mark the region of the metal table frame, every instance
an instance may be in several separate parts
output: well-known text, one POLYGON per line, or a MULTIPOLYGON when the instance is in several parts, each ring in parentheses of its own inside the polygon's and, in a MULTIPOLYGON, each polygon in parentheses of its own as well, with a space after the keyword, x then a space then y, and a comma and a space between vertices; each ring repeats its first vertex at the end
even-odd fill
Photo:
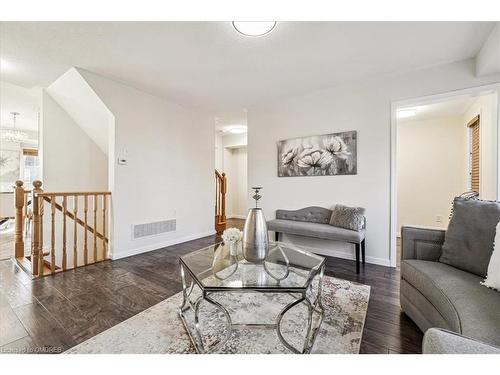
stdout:
MULTIPOLYGON (((324 258, 318 266, 311 269, 311 274, 303 287, 275 287, 244 286, 240 287, 206 287, 195 275, 181 257, 180 260, 183 300, 179 310, 179 314, 187 332, 195 348, 198 353, 214 353, 223 347, 229 339, 234 328, 239 326, 252 327, 263 327, 276 329, 277 335, 282 344, 293 353, 310 354, 324 317, 324 309, 321 302, 322 284, 325 266, 324 258), (277 316, 274 323, 234 323, 227 309, 220 303, 210 297, 216 293, 232 293, 230 292, 244 293, 285 293, 294 297, 294 301, 286 305, 277 316), (204 301, 212 305, 222 312, 226 319, 226 335, 214 346, 207 348, 203 342, 199 316, 200 304, 204 301), (304 303, 308 310, 307 329, 302 348, 296 348, 286 340, 281 331, 281 323, 284 316, 289 310, 300 303, 304 303), (319 278, 317 292, 315 297, 312 301, 306 294, 309 289, 313 295, 312 282, 317 277, 319 278), (194 313, 194 330, 190 329, 185 312, 191 309, 194 313), (193 301, 190 297, 196 284, 202 294, 193 301), (191 278, 190 284, 186 280, 186 274, 191 278), (317 319, 313 318, 317 315, 317 319)), ((266 273, 278 281, 287 277, 289 272, 288 265, 287 259, 287 271, 285 277, 277 278, 269 272, 264 262, 263 266, 266 273)), ((235 270, 226 278, 234 274, 235 270)), ((234 266, 238 268, 238 262, 234 266)))

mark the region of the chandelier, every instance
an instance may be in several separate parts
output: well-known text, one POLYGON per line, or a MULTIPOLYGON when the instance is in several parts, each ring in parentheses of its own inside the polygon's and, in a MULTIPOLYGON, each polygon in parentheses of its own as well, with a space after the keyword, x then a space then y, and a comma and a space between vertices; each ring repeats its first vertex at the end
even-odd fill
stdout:
POLYGON ((24 132, 17 130, 16 125, 16 117, 20 114, 17 112, 10 112, 13 116, 13 128, 11 129, 3 129, 1 133, 1 138, 7 142, 16 143, 22 143, 26 141, 28 137, 28 135, 24 132))

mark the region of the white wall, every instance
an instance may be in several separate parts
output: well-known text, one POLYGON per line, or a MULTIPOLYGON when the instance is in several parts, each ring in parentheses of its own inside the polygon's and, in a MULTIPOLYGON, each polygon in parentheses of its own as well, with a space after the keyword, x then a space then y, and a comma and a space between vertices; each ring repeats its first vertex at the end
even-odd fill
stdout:
POLYGON ((108 161, 106 156, 92 139, 80 128, 44 89, 42 96, 41 139, 41 153, 43 168, 43 189, 47 191, 102 191, 108 189, 108 161))
POLYGON ((497 200, 497 172, 498 168, 497 149, 497 107, 498 99, 496 94, 480 95, 463 116, 463 125, 465 128, 471 119, 480 114, 480 197, 483 199, 497 200))
POLYGON ((242 147, 246 147, 248 142, 247 141, 247 134, 245 133, 243 134, 232 134, 224 135, 222 138, 222 142, 224 147, 229 148, 242 147))
POLYGON ((113 114, 115 118, 113 143, 110 154, 110 161, 113 220, 112 229, 112 258, 118 258, 127 256, 214 233, 214 153, 213 118, 207 114, 184 107, 117 82, 80 69, 81 74, 113 114), (132 224, 145 223, 172 218, 177 219, 177 231, 138 240, 132 240, 132 224), (127 156, 128 165, 116 165, 115 155, 127 156))
MULTIPOLYGON (((367 210, 368 229, 367 234, 367 262, 390 265, 390 156, 391 102, 461 89, 500 81, 500 75, 476 78, 474 60, 466 61, 435 67, 414 72, 348 83, 259 107, 249 108, 248 117, 248 186, 257 185, 263 186, 261 204, 268 219, 273 218, 277 208, 296 209, 311 205, 330 207, 336 203, 364 206, 367 210), (348 130, 358 130, 358 174, 351 176, 303 177, 277 178, 277 140, 348 130)), ((330 243, 325 245, 338 256, 352 257, 352 249, 344 249, 330 243)))
POLYGON ((456 115, 422 120, 414 120, 398 121, 397 143, 398 147, 397 160, 397 226, 399 234, 401 226, 406 224, 442 227, 447 228, 453 198, 467 190, 468 173, 467 164, 468 157, 467 134, 467 129, 464 125, 462 115, 456 115), (437 216, 442 216, 439 222, 437 216))
POLYGON ((226 216, 229 218, 245 218, 247 213, 248 192, 247 189, 247 150, 245 145, 244 147, 225 148, 224 161, 225 171, 228 183, 226 202, 227 211, 226 216))
POLYGON ((220 172, 224 172, 224 149, 222 141, 222 135, 219 131, 215 131, 215 169, 220 172))

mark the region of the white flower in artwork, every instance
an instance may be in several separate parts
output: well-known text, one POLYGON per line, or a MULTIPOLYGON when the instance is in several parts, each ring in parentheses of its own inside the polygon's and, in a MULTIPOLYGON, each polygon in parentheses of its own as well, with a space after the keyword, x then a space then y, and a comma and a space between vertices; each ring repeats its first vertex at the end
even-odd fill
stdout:
POLYGON ((324 140, 324 147, 327 153, 329 153, 331 157, 335 156, 341 159, 347 159, 350 154, 352 153, 348 152, 348 147, 340 136, 333 136, 331 137, 324 140))
POLYGON ((294 160, 298 154, 299 148, 295 146, 287 146, 281 156, 281 160, 283 165, 286 166, 291 165, 294 160))
POLYGON ((236 243, 242 240, 243 236, 243 232, 238 229, 239 228, 232 227, 232 228, 225 229, 221 237, 225 243, 236 243))
POLYGON ((309 169, 313 168, 314 169, 318 168, 323 169, 328 167, 331 162, 331 158, 325 150, 318 148, 314 147, 310 147, 302 151, 298 158, 297 165, 301 168, 309 169))

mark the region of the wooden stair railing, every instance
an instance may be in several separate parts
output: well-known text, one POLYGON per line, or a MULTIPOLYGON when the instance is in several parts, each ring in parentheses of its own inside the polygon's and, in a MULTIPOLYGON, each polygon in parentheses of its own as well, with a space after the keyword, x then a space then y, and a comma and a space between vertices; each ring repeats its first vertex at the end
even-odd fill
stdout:
MULTIPOLYGON (((53 200, 54 202, 55 209, 63 213, 71 219, 75 221, 75 223, 87 229, 90 233, 94 234, 94 228, 85 223, 86 222, 79 218, 75 216, 75 214, 67 210, 65 212, 63 206, 55 202, 55 200, 51 197, 55 194, 53 193, 43 193, 38 195, 44 199, 44 200, 52 205, 53 200), (76 221, 75 218, 76 217, 76 221)), ((108 240, 102 233, 95 232, 96 236, 100 239, 105 241, 107 244, 108 240)), ((75 209, 77 212, 78 208, 78 204, 76 204, 75 209)), ((94 194, 109 194, 101 192, 102 193, 91 193, 94 194)), ((73 193, 75 194, 83 194, 81 193, 73 193)), ((57 195, 62 193, 55 193, 57 195)), ((88 208, 88 201, 87 203, 86 202, 88 208)), ((90 193, 85 193, 88 194, 90 193)))
POLYGON ((41 189, 42 181, 33 181, 34 188, 29 194, 23 187, 23 181, 16 181, 15 197, 16 209, 15 255, 17 261, 25 270, 30 272, 34 277, 38 277, 63 271, 94 263, 108 259, 108 239, 106 235, 108 197, 111 192, 45 192, 41 189), (31 192, 32 226, 24 225, 25 221, 30 217, 26 206, 31 192), (29 235, 30 241, 30 252, 26 255, 23 239, 29 235), (83 207, 83 219, 78 217, 79 207, 83 207), (89 209, 93 210, 93 220, 89 220, 89 209), (45 207, 49 209, 47 217, 44 216, 45 207), (89 250, 89 234, 93 243, 89 250), (68 224, 67 219, 73 220, 68 224))
POLYGON ((216 194, 215 207, 215 229, 217 233, 221 233, 226 227, 225 197, 227 192, 227 179, 225 173, 220 173, 215 169, 216 194))

